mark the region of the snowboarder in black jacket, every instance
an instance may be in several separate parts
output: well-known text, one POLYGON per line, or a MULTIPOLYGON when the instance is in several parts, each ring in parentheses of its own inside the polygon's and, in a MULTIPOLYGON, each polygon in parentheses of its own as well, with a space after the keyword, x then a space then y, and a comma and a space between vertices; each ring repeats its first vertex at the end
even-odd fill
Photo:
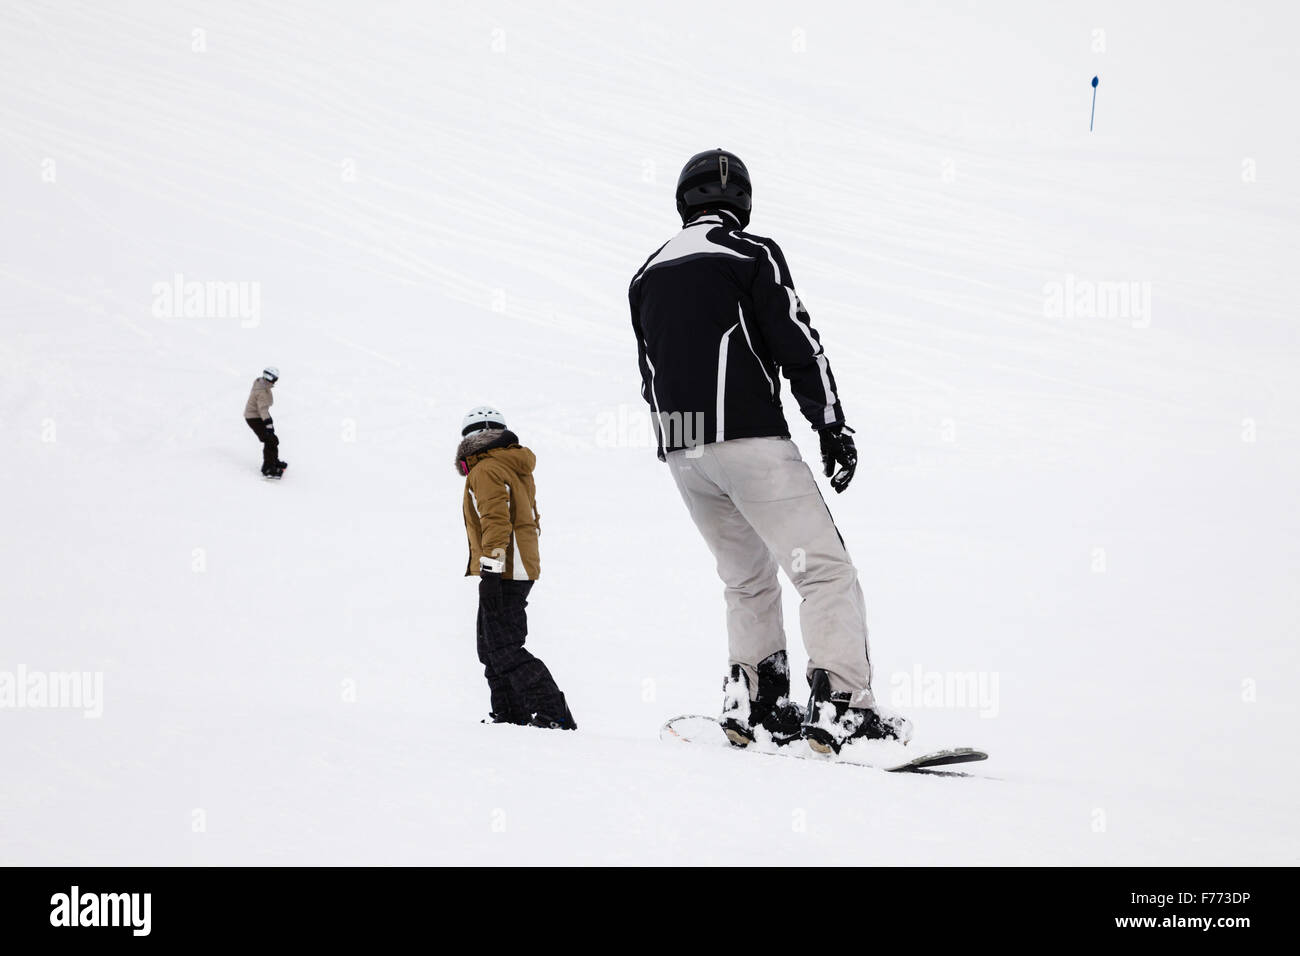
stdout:
POLYGON ((650 257, 630 282, 629 299, 645 398, 655 423, 659 458, 667 462, 692 517, 715 557, 726 591, 731 668, 724 685, 722 724, 733 745, 746 746, 762 731, 779 744, 804 736, 814 748, 829 753, 855 737, 909 739, 912 728, 904 718, 883 712, 872 695, 864 601, 856 570, 809 470, 792 441, 782 407, 778 374, 784 374, 804 416, 818 432, 825 474, 838 494, 853 479, 857 458, 829 363, 795 288, 783 254, 774 240, 747 233, 752 192, 748 170, 735 154, 713 149, 690 158, 678 179, 677 206, 684 228, 650 257), (809 657, 810 701, 806 710, 791 701, 777 568, 782 567, 801 595, 801 630, 809 657))

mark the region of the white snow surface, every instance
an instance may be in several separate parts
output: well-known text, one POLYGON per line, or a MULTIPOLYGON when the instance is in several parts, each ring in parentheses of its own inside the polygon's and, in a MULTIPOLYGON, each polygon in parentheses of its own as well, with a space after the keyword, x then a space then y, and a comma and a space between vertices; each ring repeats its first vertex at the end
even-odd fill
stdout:
MULTIPOLYGON (((1300 205, 1294 5, 1152 4, 749 4, 741 17, 695 4, 21 2, 0 10, 0 501, 0 671, 102 673, 104 710, 0 708, 0 864, 1294 864, 1300 553, 1300 339, 1294 288, 1300 205), (671 189, 685 157, 720 144, 744 157, 756 184, 752 230, 780 241, 835 371, 862 460, 847 494, 826 493, 867 591, 878 695, 916 722, 915 748, 978 746, 992 755, 963 778, 890 774, 659 742, 665 718, 717 708, 727 661, 721 583, 646 433, 625 293, 632 272, 677 229, 671 189), (567 693, 581 730, 572 734, 478 724, 486 711, 453 452, 465 409, 493 402, 536 455, 544 573, 532 596, 530 641, 567 693), (155 285, 184 280, 257 283, 257 318, 156 316, 155 285), (283 483, 261 481, 257 441, 240 419, 250 382, 267 363, 282 369, 273 412, 291 468, 283 483), (1147 288, 1149 313, 1051 308, 1053 288, 1147 288), (980 676, 996 694, 980 708, 954 697, 899 702, 915 673, 980 676), (1097 74, 1096 132, 1086 125, 1097 74)), ((793 593, 785 607, 798 696, 804 663, 793 593)), ((806 459, 816 460, 816 439, 787 396, 787 415, 806 459)))

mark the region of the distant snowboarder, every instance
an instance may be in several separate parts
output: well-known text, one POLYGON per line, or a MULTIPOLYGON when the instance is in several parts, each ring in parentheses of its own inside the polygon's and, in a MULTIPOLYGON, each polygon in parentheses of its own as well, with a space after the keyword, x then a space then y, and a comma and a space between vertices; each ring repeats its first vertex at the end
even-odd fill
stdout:
POLYGON ((267 366, 253 384, 246 405, 244 415, 246 422, 262 443, 263 453, 262 476, 279 480, 288 464, 278 458, 279 442, 270 412, 273 401, 272 390, 279 377, 278 368, 267 366))
POLYGON ((852 738, 909 740, 912 726, 905 718, 884 713, 873 698, 864 600, 855 568, 812 475, 791 439, 779 396, 778 368, 785 376, 804 416, 818 432, 825 474, 837 493, 847 489, 858 459, 823 348, 795 291, 783 254, 775 241, 744 232, 751 212, 751 181, 739 157, 719 149, 696 154, 683 167, 675 193, 684 229, 656 251, 636 273, 629 288, 632 324, 637 338, 643 397, 651 407, 661 459, 667 462, 689 512, 715 558, 725 589, 730 660, 720 722, 734 746, 747 746, 760 725, 779 744, 803 737, 819 752, 836 752, 852 738), (782 567, 801 595, 801 632, 808 652, 811 693, 807 710, 791 700, 777 566, 782 567))
POLYGON ((545 664, 523 647, 527 635, 526 600, 540 573, 540 526, 533 473, 536 461, 533 451, 520 445, 516 434, 506 428, 504 416, 492 407, 480 406, 467 413, 462 422, 462 438, 456 451, 456 469, 465 479, 463 511, 469 547, 469 560, 465 575, 479 577, 479 606, 477 620, 477 649, 489 685, 491 709, 488 721, 562 729, 577 729, 564 697, 545 664))

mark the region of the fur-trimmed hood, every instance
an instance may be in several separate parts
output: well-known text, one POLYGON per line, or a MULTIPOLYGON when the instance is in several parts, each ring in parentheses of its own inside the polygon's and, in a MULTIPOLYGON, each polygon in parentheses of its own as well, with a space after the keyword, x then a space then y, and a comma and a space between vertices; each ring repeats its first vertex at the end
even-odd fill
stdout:
POLYGON ((471 434, 463 438, 457 447, 454 465, 458 474, 465 475, 481 456, 493 450, 516 447, 520 447, 517 435, 509 429, 497 429, 487 428, 471 434), (462 462, 466 464, 462 470, 462 462))

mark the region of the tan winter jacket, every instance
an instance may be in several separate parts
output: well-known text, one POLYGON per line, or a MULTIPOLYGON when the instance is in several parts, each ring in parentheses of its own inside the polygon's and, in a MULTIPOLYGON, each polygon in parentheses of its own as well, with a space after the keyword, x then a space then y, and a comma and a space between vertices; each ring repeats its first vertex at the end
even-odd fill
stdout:
POLYGON ((246 419, 260 419, 265 420, 271 418, 270 409, 273 403, 272 384, 263 377, 259 376, 253 383, 246 405, 244 415, 246 419))
POLYGON ((532 451, 520 445, 515 434, 507 430, 486 430, 465 438, 457 449, 457 471, 466 476, 463 510, 469 547, 469 559, 465 575, 479 575, 482 559, 508 579, 537 580, 540 576, 539 536, 540 528, 533 475, 536 459, 532 451))

